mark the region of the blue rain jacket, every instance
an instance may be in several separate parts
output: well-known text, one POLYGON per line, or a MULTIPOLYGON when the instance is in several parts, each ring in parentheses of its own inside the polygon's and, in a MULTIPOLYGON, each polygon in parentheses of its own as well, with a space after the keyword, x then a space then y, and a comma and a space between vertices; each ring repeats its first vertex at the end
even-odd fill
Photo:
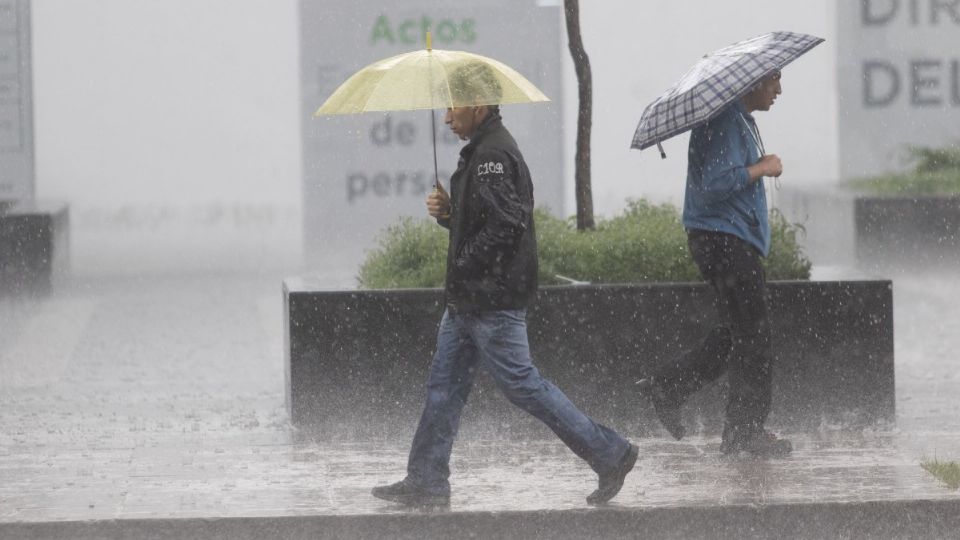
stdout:
POLYGON ((753 118, 738 99, 716 117, 694 129, 691 134, 688 155, 688 170, 683 215, 684 227, 732 234, 755 246, 764 257, 769 253, 770 232, 764 183, 762 178, 755 182, 750 182, 747 167, 759 161, 762 153, 760 137, 753 118))

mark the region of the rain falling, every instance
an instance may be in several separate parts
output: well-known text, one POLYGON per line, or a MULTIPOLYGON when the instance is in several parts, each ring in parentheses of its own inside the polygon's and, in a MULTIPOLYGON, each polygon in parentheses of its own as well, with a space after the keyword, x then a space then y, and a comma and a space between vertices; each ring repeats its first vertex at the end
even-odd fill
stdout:
POLYGON ((0 539, 198 538, 955 538, 960 527, 960 339, 955 329, 960 318, 960 72, 958 3, 934 0, 587 2, 572 0, 0 0, 0 539))

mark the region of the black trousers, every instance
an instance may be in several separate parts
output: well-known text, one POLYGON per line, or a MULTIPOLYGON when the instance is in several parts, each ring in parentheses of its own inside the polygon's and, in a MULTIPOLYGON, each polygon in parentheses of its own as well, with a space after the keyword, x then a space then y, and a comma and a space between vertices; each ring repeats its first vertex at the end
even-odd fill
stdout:
POLYGON ((659 369, 656 375, 663 388, 680 403, 708 383, 727 373, 729 389, 723 438, 727 440, 750 437, 761 431, 769 413, 771 400, 772 360, 768 311, 765 294, 765 276, 759 253, 752 245, 733 235, 693 229, 688 232, 688 246, 704 280, 711 285, 716 294, 716 305, 721 323, 710 331, 697 347, 659 369))

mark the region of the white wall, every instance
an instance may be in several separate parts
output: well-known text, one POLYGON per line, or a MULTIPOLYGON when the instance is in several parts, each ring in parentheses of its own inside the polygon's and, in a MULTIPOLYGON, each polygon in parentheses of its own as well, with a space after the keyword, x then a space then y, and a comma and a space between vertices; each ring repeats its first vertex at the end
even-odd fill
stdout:
POLYGON ((276 258, 290 258, 299 246, 300 176, 296 0, 33 0, 37 168, 37 197, 67 200, 71 205, 74 268, 104 271, 195 270, 276 263, 276 258))
MULTIPOLYGON (((664 143, 667 159, 662 161, 655 148, 640 152, 628 148, 643 108, 671 85, 702 55, 740 40, 771 31, 786 30, 813 34, 828 40, 785 69, 783 76, 783 94, 770 112, 756 114, 767 151, 778 154, 784 161, 783 183, 835 182, 838 174, 837 132, 835 0, 646 0, 641 2, 621 0, 581 2, 581 21, 584 44, 590 59, 593 73, 594 111, 592 146, 592 170, 595 213, 608 216, 622 209, 628 197, 681 203, 686 169, 687 134, 664 143)), ((577 98, 575 73, 568 54, 565 65, 567 97, 566 151, 569 156, 567 210, 574 212, 572 161, 575 147, 577 98)))

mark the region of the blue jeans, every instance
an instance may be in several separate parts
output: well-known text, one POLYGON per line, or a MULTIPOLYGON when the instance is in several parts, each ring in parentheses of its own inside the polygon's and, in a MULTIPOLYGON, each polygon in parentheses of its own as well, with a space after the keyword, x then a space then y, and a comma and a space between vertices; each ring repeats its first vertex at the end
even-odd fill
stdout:
POLYGON ((558 388, 540 375, 530 356, 525 319, 527 310, 495 311, 455 314, 448 311, 443 315, 438 334, 437 346, 426 385, 426 403, 413 442, 409 458, 407 481, 432 493, 449 493, 449 459, 459 426, 462 411, 471 389, 477 364, 482 364, 489 370, 500 389, 511 402, 542 421, 577 455, 583 459, 600 475, 615 469, 629 448, 629 443, 614 431, 593 421, 574 406, 558 388))

